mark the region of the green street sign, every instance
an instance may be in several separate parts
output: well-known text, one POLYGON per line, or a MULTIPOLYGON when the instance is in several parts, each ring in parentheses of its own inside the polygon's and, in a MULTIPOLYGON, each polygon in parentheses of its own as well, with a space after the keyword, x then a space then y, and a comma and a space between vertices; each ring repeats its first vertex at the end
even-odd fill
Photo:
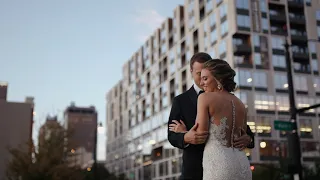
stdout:
POLYGON ((277 130, 286 131, 290 131, 294 128, 292 128, 292 123, 287 121, 283 121, 275 120, 274 123, 274 128, 277 130))

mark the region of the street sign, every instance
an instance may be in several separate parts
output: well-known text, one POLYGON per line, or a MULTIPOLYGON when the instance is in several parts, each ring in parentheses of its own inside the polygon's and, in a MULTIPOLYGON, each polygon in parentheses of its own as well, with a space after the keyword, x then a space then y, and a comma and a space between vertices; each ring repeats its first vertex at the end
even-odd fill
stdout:
POLYGON ((275 120, 274 123, 274 128, 277 130, 286 131, 290 131, 294 128, 292 128, 292 123, 287 121, 283 121, 275 120))

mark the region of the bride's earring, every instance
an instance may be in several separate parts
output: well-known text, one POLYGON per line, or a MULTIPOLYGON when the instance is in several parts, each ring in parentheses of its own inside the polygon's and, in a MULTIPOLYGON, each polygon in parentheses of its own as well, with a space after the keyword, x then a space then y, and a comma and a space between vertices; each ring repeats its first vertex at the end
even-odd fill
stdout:
POLYGON ((220 91, 222 88, 220 84, 218 84, 217 87, 220 91))

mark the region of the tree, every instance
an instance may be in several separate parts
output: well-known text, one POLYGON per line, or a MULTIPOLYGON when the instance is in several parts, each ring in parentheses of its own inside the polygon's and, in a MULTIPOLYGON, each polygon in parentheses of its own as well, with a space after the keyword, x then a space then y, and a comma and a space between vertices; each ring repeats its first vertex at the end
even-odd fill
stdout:
POLYGON ((69 132, 65 131, 61 126, 54 125, 50 125, 47 129, 49 133, 44 136, 46 136, 38 147, 36 148, 32 142, 26 143, 26 146, 21 146, 12 148, 8 148, 11 155, 11 160, 7 165, 7 170, 6 172, 8 180, 59 180, 63 179, 68 180, 80 180, 84 179, 84 175, 79 167, 75 166, 70 168, 67 158, 67 154, 65 151, 65 140, 68 136, 69 132))
MULTIPOLYGON (((70 150, 67 145, 73 146, 71 141, 67 142, 68 137, 72 136, 72 130, 66 130, 58 123, 51 123, 45 124, 45 127, 41 130, 46 131, 39 134, 39 143, 37 147, 34 146, 33 142, 29 142, 21 146, 8 149, 11 155, 11 161, 7 165, 7 170, 6 172, 8 180, 93 180, 93 176, 94 168, 89 171, 86 169, 82 169, 78 166, 71 163, 67 158, 72 158, 70 155, 70 150)), ((118 177, 108 171, 103 164, 98 163, 97 168, 97 172, 100 180, 126 180, 124 176, 120 176, 118 177)))

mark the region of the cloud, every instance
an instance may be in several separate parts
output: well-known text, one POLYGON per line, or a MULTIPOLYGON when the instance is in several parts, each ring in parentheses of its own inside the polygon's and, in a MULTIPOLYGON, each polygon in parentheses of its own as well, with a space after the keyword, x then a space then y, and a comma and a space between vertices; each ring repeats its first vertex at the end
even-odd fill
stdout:
POLYGON ((160 27, 166 18, 158 13, 156 10, 152 9, 146 9, 142 10, 136 11, 134 18, 134 22, 135 24, 140 26, 141 28, 141 30, 138 36, 137 35, 137 40, 141 42, 145 42, 149 36, 153 33, 153 31, 160 27))

